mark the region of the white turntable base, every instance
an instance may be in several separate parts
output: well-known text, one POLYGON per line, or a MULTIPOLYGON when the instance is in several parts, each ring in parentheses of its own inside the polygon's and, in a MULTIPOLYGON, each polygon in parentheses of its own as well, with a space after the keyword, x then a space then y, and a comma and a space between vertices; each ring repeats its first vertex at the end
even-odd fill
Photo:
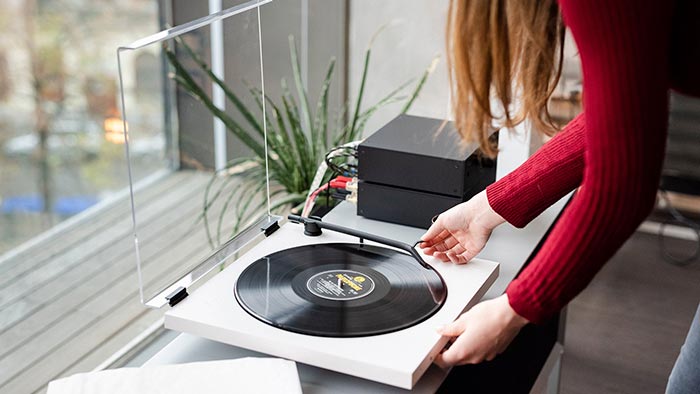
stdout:
POLYGON ((278 230, 220 273, 216 275, 165 314, 165 327, 171 329, 319 367, 407 389, 411 389, 446 344, 446 340, 436 333, 436 328, 454 320, 466 309, 480 300, 498 276, 498 263, 476 258, 466 265, 447 264, 428 256, 423 256, 442 276, 448 288, 447 301, 437 313, 422 323, 393 333, 355 338, 337 338, 319 337, 295 333, 279 329, 257 320, 242 309, 235 299, 233 288, 237 278, 247 266, 262 257, 280 250, 313 243, 348 242, 357 244, 358 238, 326 230, 318 237, 303 236, 303 225, 287 223, 278 230))

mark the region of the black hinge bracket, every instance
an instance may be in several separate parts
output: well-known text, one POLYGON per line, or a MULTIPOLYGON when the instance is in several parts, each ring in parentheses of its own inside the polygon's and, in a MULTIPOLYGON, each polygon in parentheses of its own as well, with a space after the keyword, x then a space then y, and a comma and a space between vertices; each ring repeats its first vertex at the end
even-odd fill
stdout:
POLYGON ((181 301, 187 297, 188 295, 187 291, 185 287, 179 287, 169 295, 165 297, 171 307, 174 306, 181 301))
POLYGON ((280 228, 279 224, 277 220, 274 221, 269 223, 260 228, 264 233, 265 237, 268 237, 275 232, 280 228))

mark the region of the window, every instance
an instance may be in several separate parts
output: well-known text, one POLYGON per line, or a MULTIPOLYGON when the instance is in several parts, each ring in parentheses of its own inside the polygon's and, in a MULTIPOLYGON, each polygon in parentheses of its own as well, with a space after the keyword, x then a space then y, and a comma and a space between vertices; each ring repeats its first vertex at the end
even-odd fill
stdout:
MULTIPOLYGON (((115 50, 118 45, 158 30, 158 5, 156 1, 96 1, 74 0, 48 1, 17 1, 3 0, 0 12, 0 108, 0 248, 1 253, 102 201, 126 186, 125 165, 118 109, 115 50)), ((158 58, 143 56, 133 67, 149 71, 139 75, 158 75, 160 64, 158 58)), ((136 81, 135 89, 158 96, 158 77, 136 81)), ((155 142, 143 147, 144 153, 163 149, 155 142)))
MULTIPOLYGON (((156 0, 21 0, 0 0, 0 344, 0 392, 32 392, 44 389, 48 381, 62 375, 90 370, 133 338, 157 317, 146 316, 132 293, 137 289, 127 269, 133 269, 133 261, 110 251, 107 246, 121 242, 96 222, 107 215, 128 218, 128 207, 121 211, 102 209, 122 195, 128 182, 119 114, 116 47, 159 30, 159 8, 156 0), (114 312, 114 305, 123 305, 133 313, 114 312), (133 323, 133 328, 125 330, 125 322, 133 323)), ((162 102, 162 95, 157 90, 160 59, 145 55, 129 66, 150 77, 134 82, 135 92, 147 92, 155 102, 162 102)), ((137 177, 145 177, 163 166, 163 150, 163 115, 149 119, 161 135, 158 141, 141 146, 143 166, 137 177)))

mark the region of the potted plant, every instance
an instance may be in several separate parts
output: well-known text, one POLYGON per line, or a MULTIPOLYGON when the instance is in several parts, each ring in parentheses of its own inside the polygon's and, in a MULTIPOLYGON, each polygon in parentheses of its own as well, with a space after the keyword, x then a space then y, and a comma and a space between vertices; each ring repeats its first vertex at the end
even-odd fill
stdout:
POLYGON ((201 57, 181 38, 177 42, 184 52, 209 79, 221 88, 244 122, 238 121, 216 106, 203 88, 195 81, 171 48, 164 48, 166 56, 174 71, 171 75, 178 85, 199 101, 216 117, 222 121, 226 128, 251 150, 253 156, 231 160, 226 167, 215 172, 205 190, 201 219, 204 224, 209 242, 213 247, 221 244, 224 215, 232 209, 236 210, 233 234, 249 221, 259 216, 267 207, 266 175, 270 177, 270 210, 285 211, 303 204, 318 168, 329 149, 359 139, 367 122, 378 109, 390 103, 404 102, 400 113, 408 112, 437 62, 437 57, 420 77, 407 81, 367 108, 363 108, 362 103, 371 56, 371 42, 365 53, 358 95, 350 112, 346 109, 335 111, 341 114, 334 120, 329 118, 328 94, 335 67, 335 59, 330 59, 315 110, 311 110, 307 92, 302 81, 295 40, 290 35, 289 44, 294 85, 298 98, 293 95, 285 79, 281 81, 283 94, 275 100, 266 95, 264 107, 260 90, 249 86, 248 93, 254 98, 260 113, 265 109, 267 128, 267 150, 261 141, 265 131, 262 123, 232 89, 216 75, 201 57), (234 179, 242 185, 230 191, 225 186, 234 179), (216 212, 211 212, 214 202, 223 200, 216 212), (266 172, 266 156, 269 168, 266 172))

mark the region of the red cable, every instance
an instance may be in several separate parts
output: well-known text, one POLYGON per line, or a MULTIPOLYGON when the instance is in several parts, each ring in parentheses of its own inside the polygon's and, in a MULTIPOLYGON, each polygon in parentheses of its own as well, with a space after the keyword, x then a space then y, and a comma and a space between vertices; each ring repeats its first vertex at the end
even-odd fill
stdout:
POLYGON ((327 183, 321 186, 317 189, 312 192, 309 197, 305 203, 304 208, 302 214, 310 212, 306 212, 309 207, 315 200, 320 192, 329 188, 340 189, 346 190, 346 184, 352 180, 352 178, 343 176, 339 176, 332 179, 327 183))

